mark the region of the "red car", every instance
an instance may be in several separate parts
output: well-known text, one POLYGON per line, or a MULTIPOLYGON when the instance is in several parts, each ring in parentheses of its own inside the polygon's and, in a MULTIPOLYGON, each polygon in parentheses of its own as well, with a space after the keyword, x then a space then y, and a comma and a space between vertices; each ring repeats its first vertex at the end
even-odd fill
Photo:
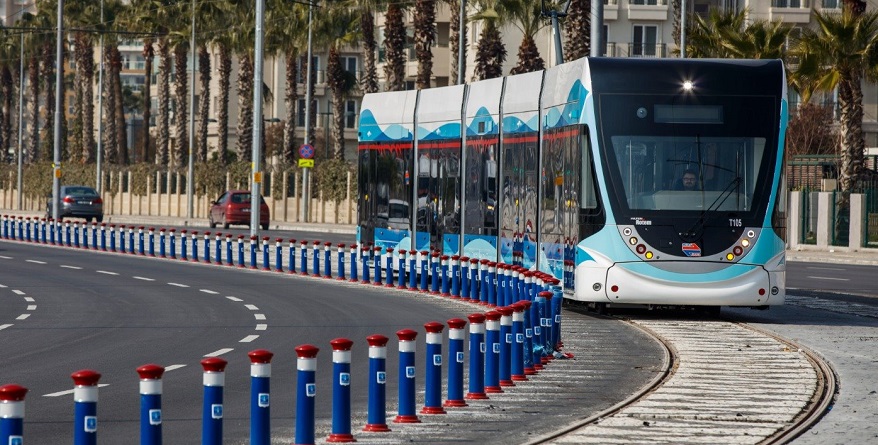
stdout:
MULTIPOLYGON (((222 224, 223 228, 229 228, 230 224, 250 225, 251 219, 251 192, 248 190, 229 190, 222 194, 217 200, 212 203, 208 217, 210 227, 215 228, 218 224, 222 224)), ((270 217, 269 212, 269 208, 260 195, 260 225, 263 230, 268 230, 270 217)))

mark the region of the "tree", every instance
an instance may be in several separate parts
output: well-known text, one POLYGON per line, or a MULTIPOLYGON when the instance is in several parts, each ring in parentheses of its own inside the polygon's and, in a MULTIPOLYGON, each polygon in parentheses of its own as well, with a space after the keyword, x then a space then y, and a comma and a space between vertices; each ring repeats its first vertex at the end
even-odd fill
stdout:
POLYGON ((299 47, 304 46, 307 39, 307 31, 308 11, 305 5, 282 0, 275 0, 268 10, 268 21, 276 25, 267 29, 266 39, 272 42, 270 46, 277 49, 283 55, 286 65, 284 92, 283 98, 287 114, 283 129, 282 152, 283 158, 288 164, 292 164, 296 158, 296 139, 299 71, 299 47), (276 15, 279 19, 273 19, 276 15))
POLYGON ((544 27, 546 23, 542 20, 540 3, 527 0, 504 0, 504 7, 512 24, 522 32, 523 36, 518 52, 517 65, 511 70, 510 74, 519 74, 545 69, 545 63, 540 55, 534 37, 540 29, 544 27))
POLYGON ((795 116, 790 121, 787 130, 787 150, 790 155, 809 155, 836 154, 836 143, 838 136, 833 125, 833 115, 831 106, 822 105, 811 103, 804 103, 797 108, 795 116))
POLYGON ((385 14, 385 32, 384 40, 385 48, 385 77, 386 81, 385 88, 386 91, 401 91, 405 89, 405 65, 406 59, 405 55, 406 35, 406 31, 403 20, 404 16, 404 12, 402 4, 391 0, 387 5, 387 10, 385 14))
POLYGON ((712 9, 706 20, 699 15, 693 15, 694 21, 687 30, 686 53, 687 57, 696 58, 729 58, 734 57, 724 43, 724 36, 730 31, 739 31, 743 29, 746 21, 747 10, 739 11, 712 9))
POLYGON ((432 74, 433 60, 432 47, 435 40, 436 24, 435 26, 436 8, 436 0, 417 0, 416 3, 414 17, 414 25, 415 51, 418 64, 418 69, 416 81, 416 89, 426 89, 430 87, 432 74))
POLYGON ((237 24, 236 31, 232 36, 232 49, 238 56, 238 75, 237 85, 239 109, 237 128, 237 136, 236 152, 238 161, 250 161, 252 156, 253 115, 254 111, 253 95, 254 79, 255 19, 255 10, 250 2, 239 2, 236 6, 234 16, 237 24))
POLYGON ((377 49, 377 45, 375 35, 374 16, 374 12, 384 6, 382 0, 358 0, 360 15, 360 28, 362 36, 364 60, 364 65, 360 88, 365 93, 374 93, 379 91, 378 77, 375 60, 377 49))
POLYGON ((351 91, 355 89, 357 84, 355 74, 348 71, 342 66, 339 54, 339 48, 344 46, 353 45, 359 37, 358 29, 359 17, 343 4, 329 8, 324 12, 318 22, 320 44, 325 43, 329 48, 329 52, 327 64, 327 77, 326 82, 332 94, 331 98, 333 111, 332 151, 334 159, 344 160, 344 135, 345 101, 351 91))
POLYGON ((474 79, 481 80, 496 78, 502 76, 502 67, 506 58, 507 52, 500 33, 500 27, 504 22, 502 4, 497 0, 484 0, 478 4, 480 11, 472 18, 482 22, 482 29, 477 46, 474 79))
POLYGON ((460 84, 465 83, 464 79, 458 77, 459 72, 466 73, 466 49, 468 40, 466 30, 466 16, 462 24, 459 12, 461 5, 460 0, 448 0, 451 17, 450 26, 450 36, 449 34, 451 56, 450 73, 451 84, 460 84), (459 66, 460 55, 461 50, 463 53, 463 67, 459 66), (463 33, 463 48, 460 47, 460 41, 461 33, 463 33))
POLYGON ((563 30, 565 39, 564 46, 564 60, 575 60, 589 55, 591 44, 590 38, 591 22, 590 10, 591 6, 591 0, 570 0, 569 7, 563 30))

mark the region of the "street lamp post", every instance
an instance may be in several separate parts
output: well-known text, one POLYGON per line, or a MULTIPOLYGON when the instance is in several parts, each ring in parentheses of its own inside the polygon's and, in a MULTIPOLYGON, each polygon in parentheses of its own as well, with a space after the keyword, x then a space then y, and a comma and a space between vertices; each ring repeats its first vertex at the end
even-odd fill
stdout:
MULTIPOLYGON (((103 146, 102 142, 103 118, 103 84, 104 62, 104 37, 102 31, 99 37, 100 46, 99 55, 99 91, 98 106, 99 110, 98 115, 98 134, 96 160, 96 190, 100 196, 102 192, 102 170, 103 146)), ((101 24, 103 27, 104 15, 103 0, 100 1, 101 24)))
POLYGON ((53 168, 53 186, 52 215, 53 219, 58 220, 60 209, 60 192, 61 160, 60 156, 61 148, 61 124, 62 112, 61 108, 63 73, 63 51, 62 46, 63 24, 63 12, 64 0, 58 0, 57 19, 56 52, 55 118, 54 125, 54 145, 53 168))
MULTIPOLYGON (((308 32, 307 47, 307 63, 306 86, 305 121, 305 129, 303 141, 303 146, 309 143, 310 113, 312 97, 311 91, 312 73, 312 36, 313 0, 309 0, 308 32)), ((308 223, 310 213, 309 204, 310 194, 309 179, 310 168, 303 168, 302 183, 302 199, 303 221, 308 223)))
POLYGON ((190 65, 192 70, 190 82, 189 129, 189 149, 188 168, 187 191, 187 217, 190 219, 194 218, 194 155, 194 118, 195 108, 194 110, 195 86, 195 0, 192 0, 191 11, 190 61, 190 65))
POLYGON ((263 113, 262 107, 263 59, 263 41, 264 35, 263 31, 264 17, 264 0, 256 0, 256 9, 255 51, 253 101, 254 107, 253 120, 252 163, 250 233, 252 237, 258 235, 260 221, 261 199, 260 189, 262 178, 262 174, 260 170, 261 156, 262 123, 263 113))
POLYGON ((24 33, 20 33, 20 68, 19 91, 18 121, 18 145, 17 168, 17 209, 22 211, 22 166, 23 162, 22 158, 23 154, 23 121, 22 117, 23 109, 24 70, 24 33))

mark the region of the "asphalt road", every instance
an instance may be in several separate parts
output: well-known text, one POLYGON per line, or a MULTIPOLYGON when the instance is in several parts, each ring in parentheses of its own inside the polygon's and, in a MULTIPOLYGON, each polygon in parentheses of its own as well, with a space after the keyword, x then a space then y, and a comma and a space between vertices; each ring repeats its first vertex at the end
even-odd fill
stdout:
POLYGON ((878 272, 878 267, 869 265, 838 264, 830 263, 794 262, 787 262, 787 282, 788 292, 801 294, 806 293, 836 294, 857 296, 878 297, 878 285, 875 280, 875 273, 878 272))

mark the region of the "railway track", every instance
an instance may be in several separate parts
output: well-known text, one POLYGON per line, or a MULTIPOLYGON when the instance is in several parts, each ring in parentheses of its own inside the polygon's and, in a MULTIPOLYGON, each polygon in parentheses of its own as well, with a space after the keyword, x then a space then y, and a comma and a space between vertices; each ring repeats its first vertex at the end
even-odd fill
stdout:
POLYGON ((638 316, 626 320, 659 339, 666 347, 669 366, 664 374, 628 399, 605 411, 581 420, 555 432, 530 440, 530 444, 599 443, 743 443, 766 444, 787 443, 819 420, 831 404, 836 392, 836 376, 827 363, 814 353, 792 342, 750 325, 722 320, 653 318, 638 316))

